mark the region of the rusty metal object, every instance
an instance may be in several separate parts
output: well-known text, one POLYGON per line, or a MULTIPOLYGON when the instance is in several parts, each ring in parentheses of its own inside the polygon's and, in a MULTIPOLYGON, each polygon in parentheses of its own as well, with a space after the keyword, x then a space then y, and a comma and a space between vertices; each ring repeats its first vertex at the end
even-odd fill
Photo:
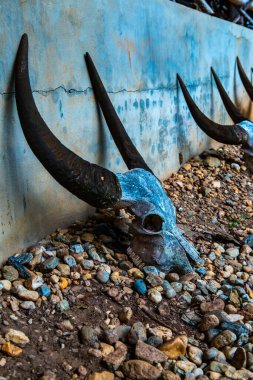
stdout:
POLYGON ((237 57, 237 63, 238 69, 240 76, 241 79, 245 88, 245 89, 249 96, 252 102, 253 100, 253 86, 251 82, 247 76, 241 64, 239 57, 237 57))

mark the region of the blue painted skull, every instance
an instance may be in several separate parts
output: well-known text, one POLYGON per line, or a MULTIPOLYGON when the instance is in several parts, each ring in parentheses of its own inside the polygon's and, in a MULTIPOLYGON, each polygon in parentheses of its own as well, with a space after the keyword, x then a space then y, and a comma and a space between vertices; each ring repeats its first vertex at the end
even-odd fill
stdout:
POLYGON ((195 262, 200 261, 199 255, 195 248, 186 240, 176 225, 176 215, 175 208, 171 201, 166 194, 160 181, 151 173, 143 169, 133 169, 124 174, 117 174, 122 191, 122 196, 119 205, 121 204, 128 209, 131 214, 135 217, 130 228, 133 236, 129 250, 129 254, 135 259, 139 266, 150 265, 154 265, 162 271, 168 272, 174 269, 178 270, 183 273, 192 272, 193 270, 187 256, 195 262))
POLYGON ((15 91, 17 107, 22 128, 27 141, 36 156, 52 176, 63 186, 76 196, 93 206, 100 208, 115 207, 126 207, 131 211, 135 218, 132 224, 132 233, 133 237, 129 253, 132 258, 137 255, 139 262, 155 265, 160 269, 167 272, 173 268, 177 268, 182 272, 191 272, 192 268, 187 256, 194 261, 198 261, 198 253, 187 241, 182 235, 176 226, 176 219, 175 210, 171 202, 165 193, 160 182, 155 176, 133 144, 126 132, 113 107, 92 61, 87 53, 86 62, 95 94, 104 114, 107 124, 119 150, 129 170, 126 174, 116 174, 104 168, 89 162, 78 156, 67 148, 55 137, 42 118, 35 104, 30 85, 28 69, 28 38, 25 34, 21 40, 17 55, 15 70, 15 91))

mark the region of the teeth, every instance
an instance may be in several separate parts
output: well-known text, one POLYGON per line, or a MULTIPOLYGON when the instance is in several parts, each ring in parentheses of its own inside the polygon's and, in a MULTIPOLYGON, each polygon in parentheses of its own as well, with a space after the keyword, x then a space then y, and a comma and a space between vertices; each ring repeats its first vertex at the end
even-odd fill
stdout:
POLYGON ((131 248, 130 246, 127 251, 127 253, 133 262, 136 267, 141 270, 145 267, 145 263, 142 260, 131 248))

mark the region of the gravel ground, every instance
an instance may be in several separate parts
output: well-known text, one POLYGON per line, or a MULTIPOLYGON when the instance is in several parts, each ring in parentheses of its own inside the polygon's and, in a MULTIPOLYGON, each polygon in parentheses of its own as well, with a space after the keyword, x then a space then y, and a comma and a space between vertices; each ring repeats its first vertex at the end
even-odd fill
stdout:
POLYGON ((109 380, 129 379, 136 380, 253 379, 253 213, 252 176, 244 166, 239 148, 223 147, 216 151, 209 151, 191 160, 164 182, 165 189, 176 207, 178 226, 201 253, 204 264, 195 268, 195 274, 161 273, 154 267, 135 268, 126 253, 129 241, 128 228, 132 218, 124 211, 101 210, 85 223, 78 222, 63 230, 59 229, 34 246, 27 248, 10 258, 0 270, 0 380, 11 379, 61 380, 70 379, 109 380))

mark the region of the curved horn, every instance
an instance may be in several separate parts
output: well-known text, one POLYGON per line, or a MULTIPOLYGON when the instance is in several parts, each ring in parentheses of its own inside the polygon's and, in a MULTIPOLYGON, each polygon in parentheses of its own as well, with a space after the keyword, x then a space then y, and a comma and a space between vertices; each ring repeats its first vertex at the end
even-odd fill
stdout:
POLYGON ((121 189, 118 181, 116 175, 108 170, 84 160, 68 149, 56 138, 47 126, 39 113, 34 101, 30 85, 28 67, 28 38, 25 33, 21 39, 17 54, 15 66, 15 78, 16 100, 17 108, 21 125, 25 136, 28 143, 33 152, 50 174, 64 187, 79 198, 87 202, 94 207, 109 207, 116 203, 121 197, 121 189))
POLYGON ((211 70, 213 75, 219 92, 225 107, 229 115, 233 121, 235 123, 239 123, 243 121, 245 121, 246 118, 241 114, 228 95, 223 86, 221 82, 213 68, 211 66, 211 70))
POLYGON ((91 82, 96 99, 101 108, 103 113, 109 129, 116 144, 129 170, 136 168, 141 168, 146 170, 152 173, 151 169, 148 166, 132 142, 119 118, 111 102, 103 84, 89 53, 86 53, 84 57, 85 59, 91 82))
POLYGON ((240 77, 242 81, 246 91, 251 99, 252 102, 253 100, 253 86, 251 82, 247 76, 243 68, 239 59, 239 57, 237 57, 237 63, 238 69, 240 76, 240 77))
POLYGON ((210 137, 217 141, 225 144, 238 145, 244 142, 247 137, 244 130, 240 126, 236 125, 228 126, 230 125, 222 125, 214 122, 204 115, 197 106, 190 95, 181 77, 177 74, 178 79, 183 93, 187 104, 194 119, 198 126, 210 137))

